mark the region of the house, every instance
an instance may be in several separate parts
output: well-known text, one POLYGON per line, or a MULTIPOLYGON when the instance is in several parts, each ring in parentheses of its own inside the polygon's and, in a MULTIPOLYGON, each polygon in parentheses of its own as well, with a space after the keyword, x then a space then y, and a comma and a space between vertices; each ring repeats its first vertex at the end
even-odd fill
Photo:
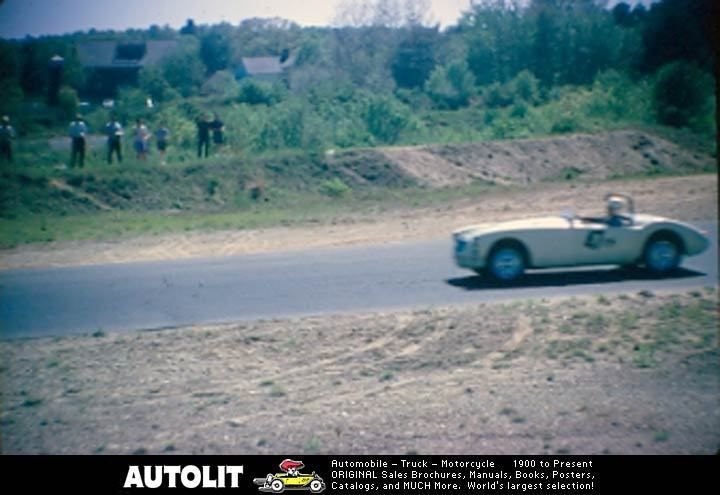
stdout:
POLYGON ((274 82, 287 80, 287 73, 289 69, 295 63, 295 56, 289 56, 287 52, 280 56, 252 57, 242 57, 240 63, 234 71, 236 79, 250 78, 260 80, 274 82))
POLYGON ((139 71, 144 67, 155 64, 177 49, 177 42, 172 40, 153 40, 141 42, 122 42, 107 40, 79 42, 76 47, 79 61, 87 73, 86 91, 95 96, 102 97, 113 96, 118 88, 123 85, 137 85, 139 71))

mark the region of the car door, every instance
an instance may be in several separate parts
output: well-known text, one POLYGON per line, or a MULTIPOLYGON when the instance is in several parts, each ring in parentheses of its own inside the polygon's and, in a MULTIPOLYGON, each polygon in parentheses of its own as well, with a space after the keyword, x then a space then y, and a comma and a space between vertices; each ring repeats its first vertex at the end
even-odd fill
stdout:
POLYGON ((633 240, 639 233, 631 224, 611 225, 601 221, 592 221, 583 223, 577 234, 576 242, 582 243, 582 248, 579 253, 579 264, 622 264, 629 263, 634 256, 631 247, 637 244, 633 240))

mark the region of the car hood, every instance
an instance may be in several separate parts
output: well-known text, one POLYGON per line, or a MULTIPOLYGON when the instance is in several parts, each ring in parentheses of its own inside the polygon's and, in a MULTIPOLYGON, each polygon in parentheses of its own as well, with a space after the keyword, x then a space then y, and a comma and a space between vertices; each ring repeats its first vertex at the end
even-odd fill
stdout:
POLYGON ((553 216, 549 217, 542 217, 493 223, 486 223, 467 226, 453 232, 454 237, 471 237, 498 232, 508 232, 524 230, 564 229, 570 228, 570 222, 567 218, 560 216, 553 216))

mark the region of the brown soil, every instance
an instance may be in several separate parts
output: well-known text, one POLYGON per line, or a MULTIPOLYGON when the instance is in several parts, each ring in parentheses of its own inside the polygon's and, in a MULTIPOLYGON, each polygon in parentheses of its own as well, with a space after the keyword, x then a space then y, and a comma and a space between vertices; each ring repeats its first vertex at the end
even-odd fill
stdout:
POLYGON ((607 191, 625 192, 634 196, 638 211, 652 213, 686 221, 713 219, 717 217, 718 177, 714 174, 667 178, 607 181, 596 183, 574 182, 544 183, 525 189, 511 191, 499 190, 487 193, 476 199, 457 200, 440 206, 395 210, 368 216, 357 215, 338 218, 326 225, 308 225, 236 231, 198 232, 115 240, 111 242, 84 241, 25 246, 0 252, 0 269, 46 266, 59 266, 234 255, 334 246, 408 241, 448 237, 452 230, 468 224, 558 213, 566 206, 574 206, 579 213, 598 213, 603 209, 602 198, 607 191))
POLYGON ((540 181, 580 177, 593 180, 655 172, 683 172, 707 170, 713 163, 712 157, 687 150, 671 142, 640 131, 617 131, 598 134, 580 134, 540 139, 497 141, 452 145, 435 145, 407 148, 388 148, 383 153, 388 160, 418 182, 433 187, 465 184, 478 180, 498 184, 528 184, 540 181))
POLYGON ((3 384, 2 453, 111 453, 265 454, 282 452, 311 453, 433 453, 712 454, 720 447, 718 405, 717 290, 705 289, 679 294, 638 294, 432 308, 416 311, 301 318, 161 331, 3 342, 0 375, 3 384))

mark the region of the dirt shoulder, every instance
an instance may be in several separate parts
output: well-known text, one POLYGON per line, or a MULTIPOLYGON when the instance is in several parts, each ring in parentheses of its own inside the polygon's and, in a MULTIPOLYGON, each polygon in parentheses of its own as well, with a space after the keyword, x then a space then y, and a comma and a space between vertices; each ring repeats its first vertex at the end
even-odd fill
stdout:
POLYGON ((198 232, 115 240, 111 242, 60 242, 41 245, 32 245, 0 251, 0 269, 111 263, 235 255, 325 247, 396 242, 447 237, 452 230, 468 224, 558 213, 566 206, 575 206, 579 213, 596 213, 602 210, 602 197, 609 191, 625 192, 634 196, 638 210, 687 221, 717 218, 718 177, 714 174, 601 182, 597 183, 573 182, 537 184, 531 188, 511 191, 500 189, 474 199, 457 200, 440 206, 410 209, 397 209, 369 216, 356 215, 337 218, 329 224, 213 232, 198 232))
POLYGON ((150 453, 214 454, 325 453, 433 453, 712 454, 720 447, 717 400, 720 373, 717 346, 718 306, 716 288, 679 293, 643 293, 429 308, 425 310, 288 319, 160 331, 1 342, 3 396, 2 421, 2 453, 109 454, 150 453))

